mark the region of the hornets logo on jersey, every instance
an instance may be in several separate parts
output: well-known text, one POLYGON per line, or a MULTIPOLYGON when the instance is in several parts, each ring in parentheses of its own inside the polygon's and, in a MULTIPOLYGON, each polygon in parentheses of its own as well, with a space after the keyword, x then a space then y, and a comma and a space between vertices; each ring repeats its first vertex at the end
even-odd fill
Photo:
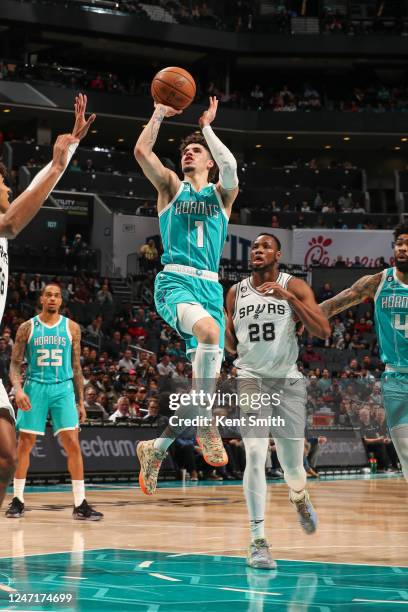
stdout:
POLYGON ((397 277, 395 268, 390 268, 383 271, 383 276, 374 298, 375 306, 375 320, 381 359, 385 364, 397 367, 408 367, 408 285, 403 284, 397 277))
POLYGON ((214 184, 210 183, 197 192, 188 181, 182 181, 177 193, 173 199, 159 214, 160 229, 164 251, 161 260, 163 264, 175 264, 189 266, 202 270, 208 270, 218 272, 219 264, 227 234, 228 218, 221 197, 214 184))
POLYGON ((42 322, 38 315, 31 319, 31 332, 27 344, 26 354, 27 364, 27 370, 26 377, 28 381, 35 381, 47 384, 51 384, 63 382, 73 378, 72 363, 72 339, 69 327, 69 320, 65 317, 61 316, 58 322, 54 326, 49 326, 42 322))

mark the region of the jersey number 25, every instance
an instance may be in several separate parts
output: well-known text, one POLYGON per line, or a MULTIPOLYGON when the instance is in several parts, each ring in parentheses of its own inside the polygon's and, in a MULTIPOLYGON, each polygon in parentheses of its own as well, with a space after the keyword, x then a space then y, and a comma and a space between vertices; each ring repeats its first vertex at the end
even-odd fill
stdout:
POLYGON ((62 367, 62 355, 63 351, 60 349, 38 349, 37 354, 37 366, 40 367, 50 366, 57 367, 62 367))

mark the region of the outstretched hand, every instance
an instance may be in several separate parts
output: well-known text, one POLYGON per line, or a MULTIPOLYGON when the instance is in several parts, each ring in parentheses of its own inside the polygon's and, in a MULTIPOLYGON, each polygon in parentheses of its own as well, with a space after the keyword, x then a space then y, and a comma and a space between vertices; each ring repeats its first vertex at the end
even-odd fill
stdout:
POLYGON ((177 110, 172 107, 159 103, 154 102, 154 104, 156 111, 163 113, 165 118, 171 117, 182 113, 182 110, 177 110))
POLYGON ((202 129, 207 126, 211 124, 214 120, 217 112, 218 104, 218 99, 214 96, 209 96, 209 108, 205 111, 203 113, 199 119, 199 124, 202 129))
POLYGON ((80 140, 84 138, 88 132, 89 128, 94 121, 96 117, 94 113, 89 116, 86 121, 85 117, 87 102, 87 95, 80 93, 75 97, 75 103, 74 107, 75 111, 75 123, 72 131, 72 135, 80 140))

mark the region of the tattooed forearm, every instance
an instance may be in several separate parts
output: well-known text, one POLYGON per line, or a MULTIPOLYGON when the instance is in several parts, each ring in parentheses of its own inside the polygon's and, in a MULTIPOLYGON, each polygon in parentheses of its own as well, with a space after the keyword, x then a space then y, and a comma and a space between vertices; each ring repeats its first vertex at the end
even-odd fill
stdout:
POLYGON ((9 377, 15 391, 22 389, 21 380, 21 365, 24 359, 25 351, 31 328, 31 321, 29 320, 24 323, 18 328, 12 352, 9 377))
POLYGON ((148 144, 152 150, 156 141, 161 124, 165 116, 165 111, 160 107, 153 115, 150 122, 150 127, 148 124, 147 128, 151 127, 148 132, 149 133, 149 137, 148 144))
POLYGON ((76 399, 78 403, 83 403, 84 399, 84 391, 82 367, 80 362, 81 348, 81 331, 79 325, 71 321, 70 321, 72 340, 72 357, 73 379, 76 399))
POLYGON ((343 311, 362 302, 365 298, 373 298, 380 282, 381 281, 382 273, 377 273, 377 274, 365 276, 359 279, 350 287, 341 292, 332 298, 321 303, 319 306, 328 319, 343 311))

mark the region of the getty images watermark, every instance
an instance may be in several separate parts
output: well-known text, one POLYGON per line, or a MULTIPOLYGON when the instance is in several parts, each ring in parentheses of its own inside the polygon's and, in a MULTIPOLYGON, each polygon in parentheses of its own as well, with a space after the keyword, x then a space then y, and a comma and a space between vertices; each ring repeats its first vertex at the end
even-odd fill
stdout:
POLYGON ((220 392, 210 393, 203 391, 192 390, 188 393, 171 393, 169 397, 169 408, 174 411, 184 408, 191 408, 192 412, 203 411, 208 411, 212 414, 201 414, 191 417, 181 417, 177 413, 169 418, 169 425, 173 426, 182 424, 186 427, 198 427, 214 425, 218 427, 285 427, 285 420, 282 416, 269 414, 261 417, 260 412, 268 411, 281 405, 281 398, 279 392, 271 393, 264 392, 254 393, 220 392), (231 407, 239 405, 241 412, 240 417, 232 417, 222 414, 212 413, 214 407, 231 407))

